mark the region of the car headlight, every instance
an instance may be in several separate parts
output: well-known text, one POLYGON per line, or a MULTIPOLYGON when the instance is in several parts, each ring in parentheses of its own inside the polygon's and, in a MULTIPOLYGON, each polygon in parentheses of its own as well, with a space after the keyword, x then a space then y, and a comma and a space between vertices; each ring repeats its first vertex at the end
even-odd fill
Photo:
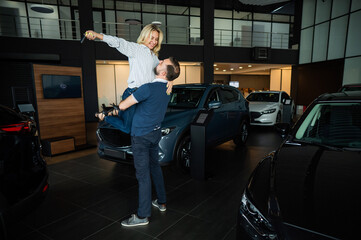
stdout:
POLYGON ((274 108, 266 110, 265 110, 260 113, 262 114, 270 114, 275 112, 277 110, 274 108))
POLYGON ((162 136, 165 136, 171 133, 176 127, 166 127, 161 129, 162 136))
POLYGON ((272 225, 261 213, 248 198, 247 195, 246 190, 243 194, 241 199, 240 210, 244 218, 246 218, 248 223, 252 226, 257 233, 258 234, 264 238, 273 240, 278 239, 274 229, 272 225))

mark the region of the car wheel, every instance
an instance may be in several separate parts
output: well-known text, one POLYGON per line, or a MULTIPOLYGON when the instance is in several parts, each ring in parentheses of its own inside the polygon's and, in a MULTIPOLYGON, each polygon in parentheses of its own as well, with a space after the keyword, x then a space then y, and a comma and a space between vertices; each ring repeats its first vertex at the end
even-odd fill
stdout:
POLYGON ((233 140, 236 145, 240 146, 245 144, 247 140, 249 132, 249 126, 247 122, 248 121, 243 120, 240 125, 239 129, 239 133, 238 134, 233 140))
POLYGON ((180 141, 176 149, 176 156, 175 154, 177 167, 181 172, 185 173, 189 173, 190 171, 191 150, 191 140, 190 135, 185 135, 180 141))
POLYGON ((281 114, 279 111, 276 118, 276 123, 280 123, 281 121, 281 114))

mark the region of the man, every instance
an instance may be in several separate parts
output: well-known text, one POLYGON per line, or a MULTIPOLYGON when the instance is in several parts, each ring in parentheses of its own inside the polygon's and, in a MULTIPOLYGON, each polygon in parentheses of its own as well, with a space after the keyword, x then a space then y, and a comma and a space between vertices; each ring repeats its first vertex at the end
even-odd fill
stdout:
POLYGON ((161 138, 161 123, 164 117, 170 97, 166 92, 168 81, 172 81, 178 77, 180 73, 180 69, 178 61, 172 57, 159 62, 161 63, 154 69, 156 77, 153 82, 143 85, 139 88, 131 95, 119 104, 119 109, 124 110, 135 104, 138 104, 134 116, 131 129, 131 134, 132 148, 134 160, 134 164, 136 171, 136 177, 138 181, 139 200, 137 213, 131 215, 131 217, 121 222, 122 226, 130 227, 134 226, 145 225, 149 223, 148 217, 151 215, 151 205, 155 206, 161 211, 166 211, 166 196, 162 171, 158 161, 158 157, 159 148, 158 144, 161 138), (151 202, 152 192, 151 175, 156 191, 157 199, 151 202))

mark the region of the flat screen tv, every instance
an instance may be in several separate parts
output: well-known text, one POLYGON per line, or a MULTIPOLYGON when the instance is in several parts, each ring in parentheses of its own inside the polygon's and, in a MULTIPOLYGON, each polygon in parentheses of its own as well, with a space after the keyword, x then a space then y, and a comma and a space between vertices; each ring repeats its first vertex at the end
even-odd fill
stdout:
POLYGON ((44 98, 81 98, 81 81, 80 76, 60 75, 49 75, 43 74, 42 77, 42 82, 44 98))

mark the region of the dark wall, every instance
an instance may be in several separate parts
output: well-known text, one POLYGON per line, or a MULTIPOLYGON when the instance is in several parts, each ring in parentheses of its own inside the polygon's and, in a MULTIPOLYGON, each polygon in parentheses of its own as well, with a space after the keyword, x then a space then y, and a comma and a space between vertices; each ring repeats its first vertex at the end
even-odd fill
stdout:
POLYGON ((292 73, 292 84, 291 89, 293 99, 294 98, 297 105, 309 105, 315 98, 324 93, 331 92, 337 92, 342 85, 343 77, 344 63, 344 59, 329 61, 309 64, 299 65, 293 68, 292 73))
POLYGON ((16 103, 32 103, 36 110, 35 99, 36 99, 35 95, 33 78, 32 69, 32 65, 29 63, 16 62, 0 61, 1 80, 0 97, 0 104, 5 105, 11 108, 17 107, 16 103), (15 96, 13 96, 12 88, 14 88, 15 92, 15 96), (14 100, 16 101, 13 101, 13 97, 15 97, 14 100))
POLYGON ((269 59, 260 61, 253 59, 253 48, 247 48, 225 47, 214 47, 215 55, 215 62, 236 62, 243 63, 241 62, 250 63, 262 63, 285 64, 298 64, 298 50, 284 49, 269 49, 269 59))

